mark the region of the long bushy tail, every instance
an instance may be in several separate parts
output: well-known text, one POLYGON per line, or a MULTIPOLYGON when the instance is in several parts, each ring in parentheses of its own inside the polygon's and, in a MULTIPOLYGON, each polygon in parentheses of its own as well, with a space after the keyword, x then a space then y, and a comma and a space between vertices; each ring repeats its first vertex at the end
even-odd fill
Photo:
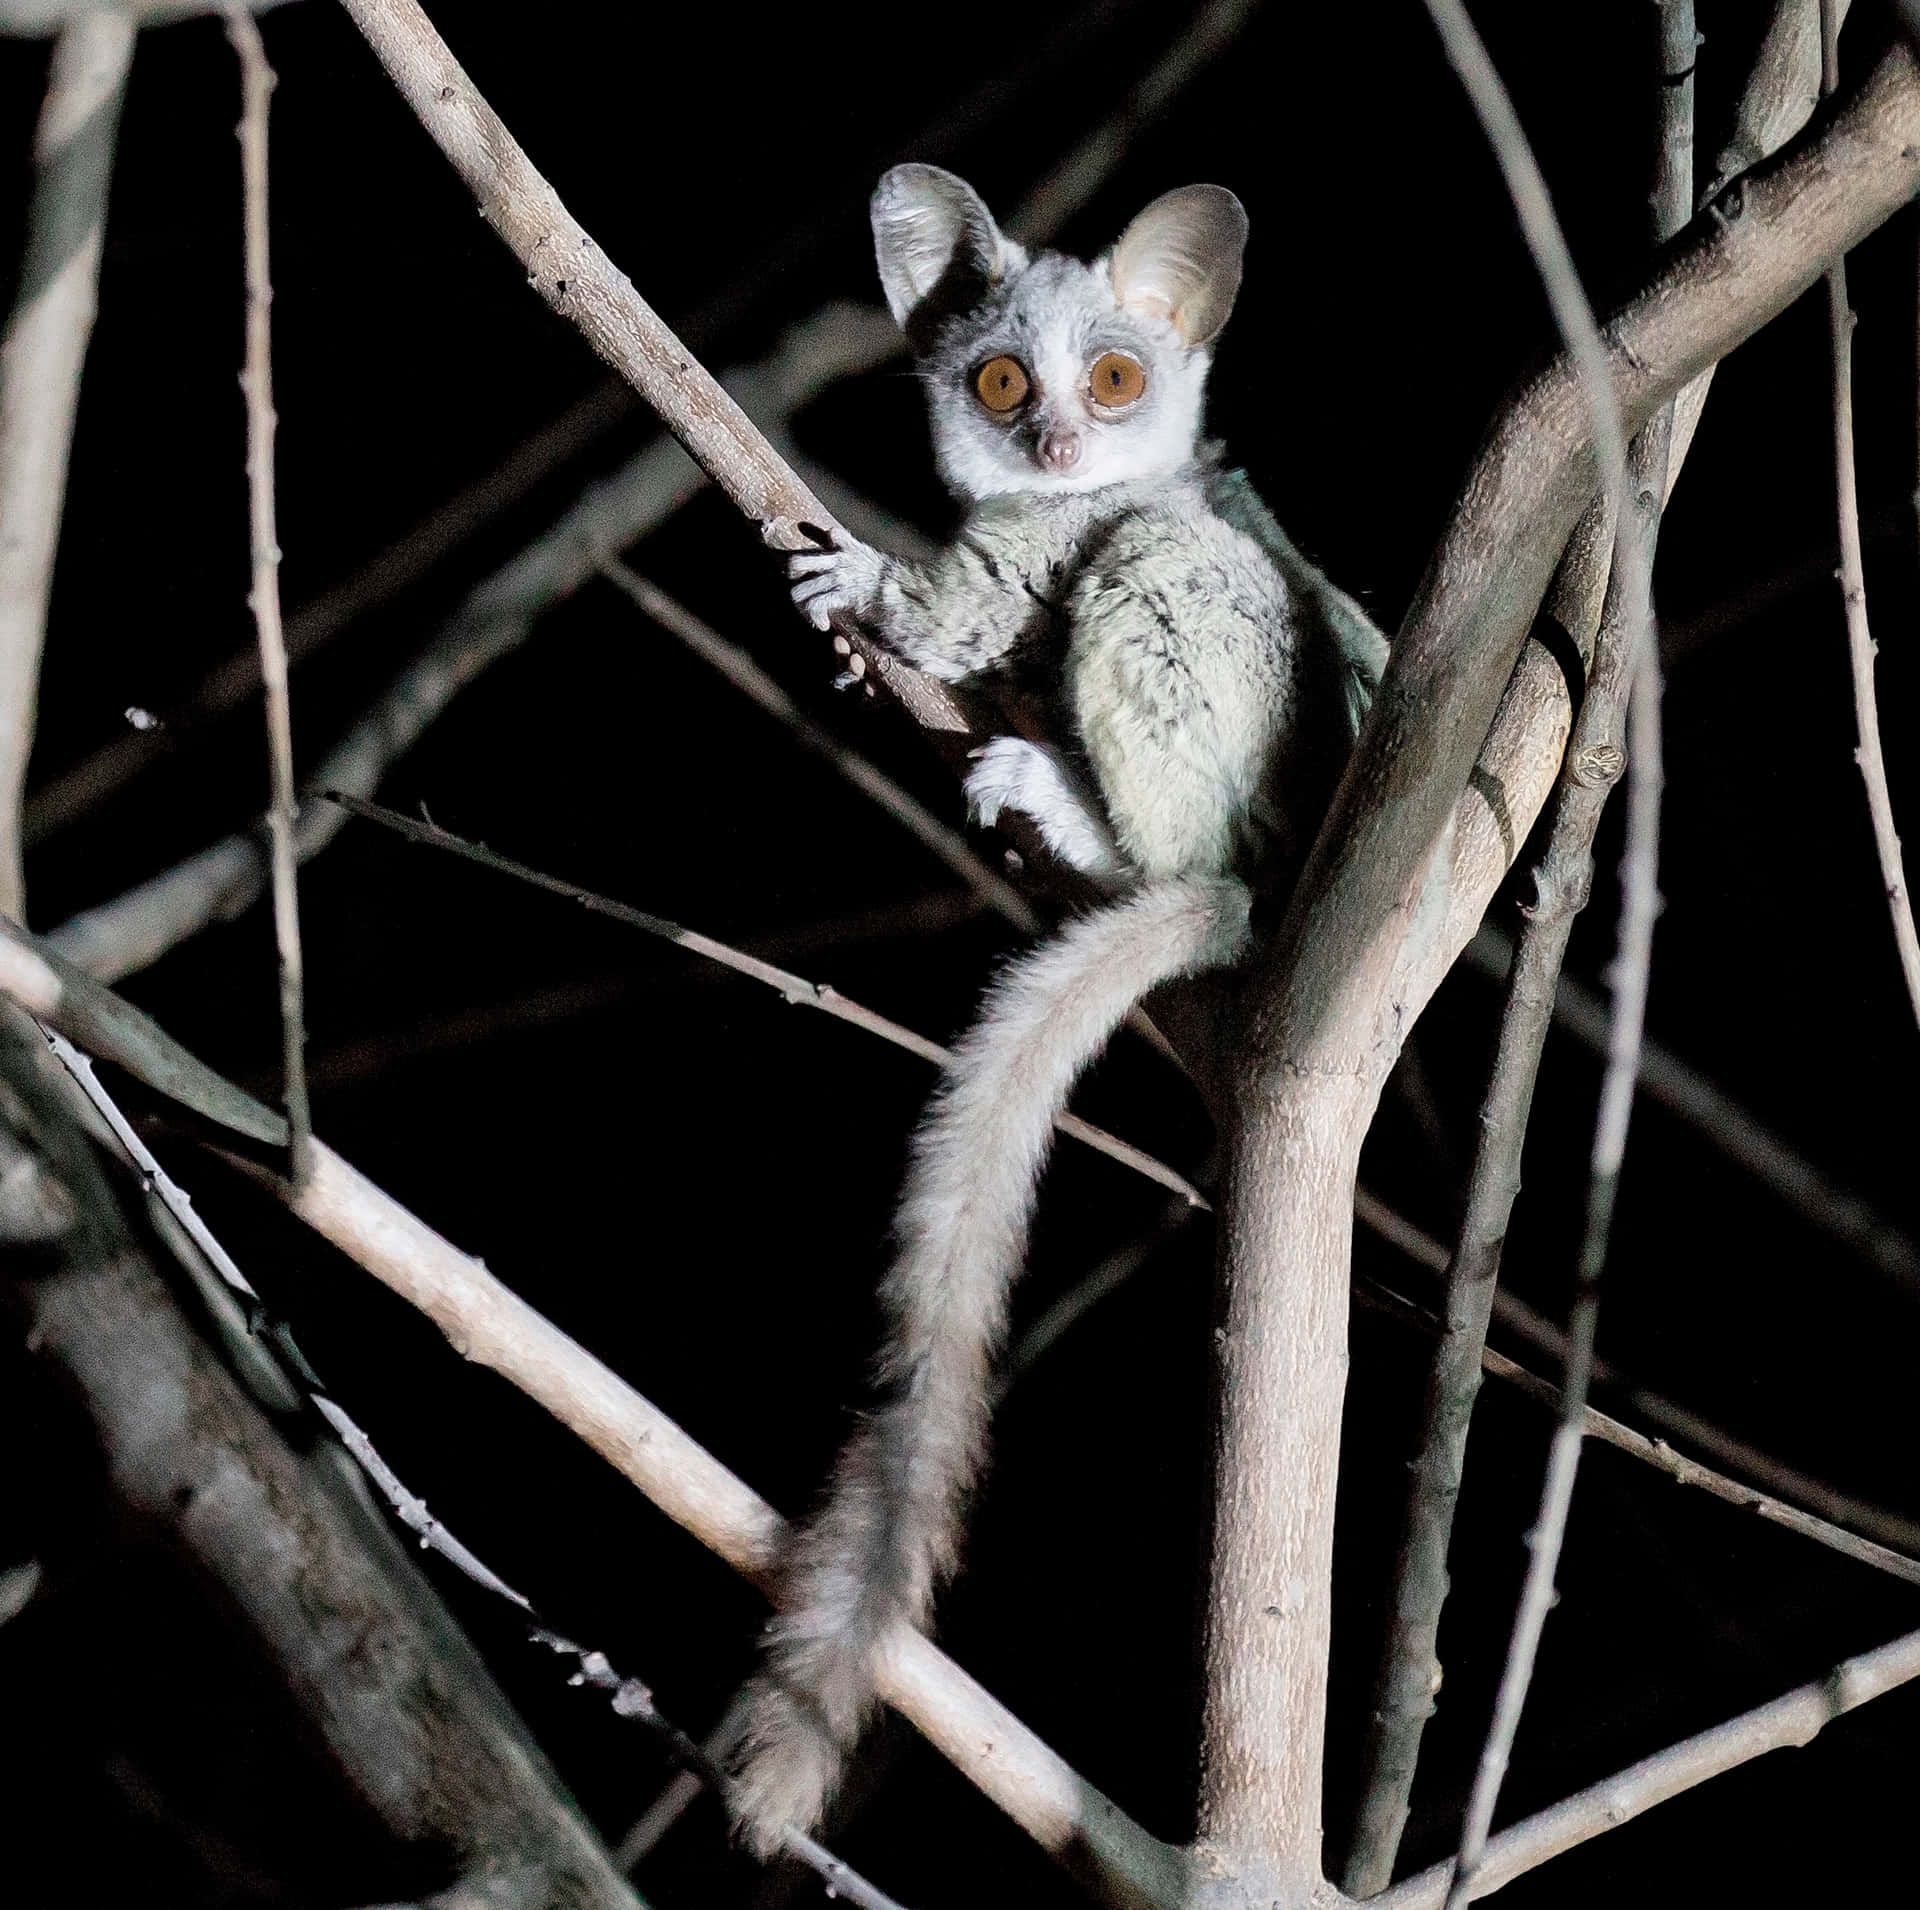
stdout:
POLYGON ((898 1255, 881 1292, 890 1327, 876 1370, 881 1400, 843 1449, 824 1506, 792 1542, 740 1758, 733 1805, 754 1844, 771 1852, 785 1827, 813 1827, 874 1704, 876 1651, 894 1621, 923 1625, 935 1589, 955 1567, 964 1501, 985 1457, 989 1368, 1003 1335, 1008 1292, 1022 1265, 1038 1179, 1072 1085, 1135 1003, 1162 981, 1234 962, 1247 944, 1248 891, 1229 878, 1159 880, 1072 925, 1006 970, 994 986, 918 1132, 898 1221, 898 1255))

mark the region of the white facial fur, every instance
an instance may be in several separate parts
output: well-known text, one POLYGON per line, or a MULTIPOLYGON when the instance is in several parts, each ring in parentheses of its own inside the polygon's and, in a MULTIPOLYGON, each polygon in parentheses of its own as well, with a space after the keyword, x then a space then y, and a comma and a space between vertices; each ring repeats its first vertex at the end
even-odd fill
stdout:
POLYGON ((873 217, 880 273, 891 307, 915 346, 927 391, 937 461, 947 484, 963 498, 1076 491, 1170 474, 1191 461, 1199 437, 1212 338, 1224 322, 1237 287, 1246 222, 1236 199, 1219 188, 1188 188, 1157 201, 1129 227, 1112 254, 1086 264, 1054 253, 1033 257, 1003 237, 970 186, 936 167, 904 166, 886 175, 874 197, 873 217), (1093 365, 1107 352, 1121 352, 1143 367, 1146 387, 1130 405, 1111 409, 1096 402, 1089 384, 1093 365), (1002 355, 1017 360, 1031 384, 1024 404, 998 415, 981 402, 974 383, 981 366, 1002 355), (1058 461, 1062 440, 1074 447, 1070 464, 1058 461))

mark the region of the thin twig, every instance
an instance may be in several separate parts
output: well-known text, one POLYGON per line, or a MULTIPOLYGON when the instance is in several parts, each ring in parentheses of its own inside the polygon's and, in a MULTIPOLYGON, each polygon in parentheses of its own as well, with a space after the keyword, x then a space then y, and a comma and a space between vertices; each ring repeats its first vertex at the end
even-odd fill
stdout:
MULTIPOLYGON (((1613 683, 1589 685, 1587 704, 1609 717, 1607 689, 1628 703, 1629 814, 1611 1038, 1593 1149, 1592 1176, 1561 1406, 1535 1526, 1528 1535, 1529 1563, 1495 1707, 1468 1804, 1447 1905, 1456 1910, 1468 1900, 1524 1706, 1548 1610, 1578 1464, 1597 1322, 1598 1291, 1632 1103, 1655 914, 1659 803, 1658 660, 1651 634, 1651 540, 1666 487, 1668 431, 1650 428, 1632 472, 1637 495, 1628 496, 1629 462, 1604 344, 1565 245, 1542 178, 1504 87, 1459 0, 1427 0, 1432 15, 1501 166, 1566 349, 1579 370, 1592 418, 1603 492, 1617 500, 1611 593, 1616 596, 1613 683)), ((1510 1131, 1491 1140, 1517 1157, 1534 1070, 1550 1012, 1550 988, 1543 977, 1524 1008, 1529 1025, 1527 1083, 1512 1099, 1510 1131)), ((1618 771, 1618 745, 1604 737, 1583 739, 1593 754, 1573 761, 1569 793, 1584 785, 1602 795, 1618 771)), ((1690 63, 1693 34, 1690 4, 1662 9, 1663 27, 1683 16, 1690 63)), ((1514 1170, 1503 1161, 1492 1204, 1511 1203, 1514 1170)), ((1599 803, 1588 800, 1576 826, 1591 844, 1599 803)), ((1546 976, 1557 973, 1565 927, 1546 976)), ((1484 1333, 1485 1309, 1476 1297, 1473 1309, 1484 1333)), ((1448 1465, 1449 1480, 1457 1490, 1457 1464, 1448 1465)))
MULTIPOLYGON (((1742 1479, 1783 1504, 1812 1511, 1818 1519, 1846 1533, 1865 1535, 1892 1551, 1920 1559, 1920 1523, 1854 1497, 1785 1464, 1718 1427, 1691 1410, 1643 1386, 1596 1355, 1593 1367, 1594 1386, 1614 1392, 1631 1413, 1709 1456, 1740 1478, 1725 1482, 1737 1493, 1742 1479)), ((1361 1224, 1429 1273, 1446 1277, 1453 1259, 1448 1249, 1362 1187, 1356 1193, 1355 1216, 1361 1224)), ((1493 1312, 1496 1323, 1563 1366, 1569 1354, 1566 1332, 1503 1287, 1494 1288, 1493 1312)), ((1670 1451, 1663 1438, 1646 1443, 1670 1451)))
MULTIPOLYGON (((1471 1897, 1485 1896, 1558 1855, 1634 1819, 1648 1809, 1773 1750, 1806 1745, 1837 1717, 1920 1677, 1920 1631, 1839 1664, 1825 1676, 1719 1726, 1679 1742, 1541 1812, 1513 1824, 1490 1841, 1470 1889, 1471 1897)), ((1449 1899, 1451 1863, 1442 1863, 1403 1881, 1373 1901, 1378 1910, 1438 1910, 1449 1899)))
MULTIPOLYGON (((1706 1142, 1758 1179, 1811 1224, 1829 1232, 1880 1271, 1899 1281, 1911 1293, 1920 1294, 1920 1248, 1882 1213, 1835 1182, 1710 1079, 1657 1042, 1644 1042, 1638 1092, 1691 1125, 1706 1142)), ((1590 1050, 1605 1052, 1609 1012, 1597 992, 1563 972, 1555 986, 1554 1021, 1590 1050)), ((1497 930, 1485 926, 1467 949, 1464 966, 1493 978, 1504 978, 1511 965, 1513 947, 1497 930)))
POLYGON ((110 172, 134 34, 133 21, 123 13, 101 10, 85 12, 63 31, 55 47, 34 145, 35 177, 17 300, 0 347, 0 613, 0 912, 23 920, 21 799, 34 732, 39 671, 82 367, 93 323, 110 172))
MULTIPOLYGON (((700 933, 534 869, 432 824, 339 792, 320 791, 323 798, 418 843, 451 853, 574 901, 591 911, 640 929, 770 987, 791 1004, 815 1008, 945 1068, 951 1065, 951 1050, 845 997, 828 985, 815 983, 700 933)), ((1151 1156, 1069 1113, 1057 1122, 1059 1130, 1166 1187, 1197 1208, 1208 1205, 1206 1197, 1185 1178, 1151 1156)))
MULTIPOLYGON (((285 1147, 285 1120, 210 1069, 144 1015, 13 926, 0 921, 0 989, 48 1025, 124 1069, 150 1087, 226 1129, 272 1147, 285 1147)), ((1691 1414, 1596 1365, 1598 1380, 1627 1387, 1632 1404, 1646 1417, 1705 1450, 1722 1450, 1752 1479, 1774 1481, 1774 1495, 1814 1502, 1828 1489, 1789 1473, 1691 1414)), ((1444 1274, 1448 1251, 1362 1189, 1354 1208, 1359 1220, 1420 1265, 1444 1274)), ((1562 1346, 1554 1331, 1508 1295, 1496 1297, 1496 1317, 1522 1337, 1556 1354, 1562 1346)), ((1896 1544, 1910 1528, 1875 1508, 1859 1507, 1834 1495, 1835 1519, 1869 1529, 1876 1521, 1896 1544)), ((1742 1484, 1730 1480, 1717 1495, 1738 1502, 1751 1494, 1742 1484)))
MULTIPOLYGON (((582 455, 634 412, 638 396, 626 382, 610 375, 471 485, 409 528, 346 581, 288 614, 286 636, 290 664, 296 668, 334 639, 352 620, 399 592, 458 546, 470 540, 564 464, 582 455)), ((1200 73, 1250 15, 1256 0, 1215 0, 1200 16, 1182 23, 1172 42, 1126 104, 1038 182, 1008 226, 1025 242, 1043 243, 1103 185, 1127 150, 1121 131, 1165 104, 1200 73)), ((175 749, 201 725, 246 701, 260 685, 257 645, 232 653, 151 727, 119 735, 39 789, 27 803, 25 833, 29 846, 74 821, 175 749)), ((910 142, 909 156, 936 160, 993 127, 1032 89, 1051 84, 1061 66, 1084 63, 1092 46, 1129 10, 1111 0, 1095 0, 1038 43, 1024 46, 1020 62, 989 77, 910 142)), ((842 228, 847 211, 837 202, 786 230, 774 248, 698 304, 682 323, 682 335, 699 341, 736 327, 785 282, 785 268, 811 255, 827 233, 842 228)), ((883 358, 904 348, 896 330, 888 324, 880 331, 883 358)), ((783 440, 781 420, 763 414, 759 421, 772 439, 783 440)))
POLYGON ((601 572, 644 613, 790 730, 797 741, 905 827, 963 880, 984 903, 1025 934, 1037 931, 1040 919, 1025 898, 983 861, 960 834, 864 757, 802 712, 785 690, 742 650, 622 561, 609 558, 601 572))
MULTIPOLYGON (((1589 1404, 1580 1413, 1581 1432, 1662 1473, 1679 1484, 1699 1489, 1712 1497, 1903 1582, 1920 1585, 1920 1548, 1907 1550, 1866 1537, 1833 1520, 1808 1512, 1803 1506, 1708 1467, 1589 1404)), ((1532 1369, 1489 1347, 1482 1347, 1479 1365, 1487 1376, 1513 1387, 1557 1417, 1565 1410, 1564 1390, 1532 1369)), ((1374 1278, 1356 1275, 1355 1297, 1394 1319, 1437 1339, 1447 1334, 1444 1320, 1374 1278)))
MULTIPOLYGON (((542 534, 475 587, 414 659, 381 692, 314 771, 314 782, 366 795, 463 688, 530 638, 540 617, 597 576, 600 561, 662 523, 701 489, 704 477, 672 440, 656 439, 615 472, 592 485, 542 534)), ((111 900, 81 912, 53 932, 57 948, 90 972, 110 982, 144 967, 211 923, 244 911, 266 888, 267 868, 255 828, 235 832, 111 900)), ((750 408, 772 416, 800 404, 837 378, 884 361, 898 345, 898 330, 883 311, 837 304, 784 334, 769 359, 728 379, 750 408)), ((298 849, 303 861, 326 847, 344 820, 337 810, 308 804, 299 818, 298 849)))
MULTIPOLYGON (((415 0, 343 0, 344 6, 421 122, 474 195, 483 216, 515 254, 533 289, 639 392, 667 427, 775 551, 805 551, 829 543, 840 527, 736 402, 688 350, 574 218, 454 57, 415 0)), ((963 703, 950 689, 893 658, 845 618, 835 627, 863 658, 871 675, 927 729, 964 733, 971 727, 963 703)))
MULTIPOLYGON (((1423 1734, 1441 1683, 1436 1641, 1449 1584, 1447 1560, 1503 1247, 1520 1181, 1521 1156, 1557 981, 1575 918, 1589 897, 1594 836, 1621 763, 1622 717, 1635 647, 1645 648, 1646 619, 1632 591, 1650 572, 1658 500, 1665 494, 1672 412, 1667 410, 1633 440, 1626 469, 1636 492, 1615 524, 1606 602, 1544 852, 1508 984, 1494 1068, 1483 1104, 1465 1214, 1449 1271, 1444 1333, 1429 1375, 1367 1745, 1365 1778, 1342 1885, 1349 1895, 1366 1899, 1386 1888, 1405 1827, 1423 1734)), ((1656 93, 1663 120, 1655 160, 1653 241, 1664 240, 1686 222, 1691 204, 1692 81, 1696 42, 1691 0, 1664 5, 1656 93)), ((1570 269, 1562 253, 1537 256, 1543 278, 1570 269)), ((1518 127, 1487 120, 1489 138, 1519 139, 1518 127)), ((1454 58, 1464 77, 1481 69, 1470 56, 1454 58)), ((1583 1402, 1570 1396, 1565 1411, 1577 1421, 1583 1402)), ((1595 519, 1594 543, 1605 537, 1603 514, 1595 519)), ((1484 113, 1485 76, 1474 94, 1484 113)))
MULTIPOLYGON (((310 1080, 332 1088, 361 1087, 378 1080, 398 1064, 585 1017, 658 993, 668 982, 704 983, 723 979, 720 971, 707 968, 637 972, 625 965, 614 972, 550 985, 433 1015, 374 1027, 309 1057, 310 1080)), ((750 938, 766 958, 783 960, 872 941, 941 934, 981 916, 980 900, 970 891, 947 890, 844 916, 827 918, 750 938)), ((260 1083, 242 1078, 256 1092, 260 1083)))
MULTIPOLYGON (((425 577, 437 564, 496 522, 547 478, 592 447, 609 428, 631 415, 635 402, 629 388, 608 378, 507 454, 481 477, 418 519, 342 581, 285 614, 285 644, 289 667, 295 670, 321 652, 356 621, 425 577)), ((257 640, 224 658, 177 702, 160 708, 142 729, 130 726, 34 790, 25 807, 25 841, 30 848, 93 811, 148 769, 181 750, 218 718, 245 704, 261 689, 261 660, 257 640)))
MULTIPOLYGON (((1835 256, 1826 273, 1832 353, 1832 390, 1841 589, 1845 613, 1858 740, 1855 757, 1864 782, 1878 861, 1904 982, 1916 1021, 1920 1021, 1920 947, 1886 775, 1877 708, 1874 662, 1876 650, 1868 622, 1855 462, 1852 396, 1852 335, 1856 317, 1849 304, 1844 256, 1835 256)), ((1840 11, 1833 0, 1821 0, 1822 95, 1829 96, 1837 90, 1840 11)))
POLYGON ((268 203, 268 108, 275 81, 256 25, 243 6, 225 8, 229 38, 240 60, 244 108, 238 131, 243 161, 246 300, 246 366, 241 381, 246 400, 252 577, 250 601, 256 624, 265 697, 272 795, 267 817, 283 1044, 283 1097, 289 1120, 291 1171, 297 1184, 310 1170, 311 1118, 306 1081, 302 951, 298 916, 295 837, 296 813, 287 657, 280 614, 274 472, 275 413, 271 377, 270 277, 268 203))
MULTIPOLYGON (((324 1145, 316 1142, 316 1177, 299 1192, 269 1173, 260 1177, 300 1218, 434 1321, 465 1357, 493 1367, 631 1479, 663 1511, 745 1576, 764 1582, 775 1566, 785 1528, 777 1514, 643 1397, 324 1145)), ((1179 1855, 1132 1824, 919 1635, 901 1632, 882 1664, 886 1698, 1050 1851, 1087 1855, 1118 1896, 1171 1909, 1183 1901, 1179 1855)), ((142 1080, 242 1134, 284 1146, 285 1122, 205 1067, 148 1019, 10 924, 0 922, 0 990, 142 1080)), ((1445 1251, 1375 1204, 1362 1201, 1361 1216, 1431 1266, 1445 1251)))
MULTIPOLYGON (((580 1667, 568 1681, 606 1690, 617 1715, 646 1723, 682 1767, 696 1772, 705 1783, 724 1785, 724 1775, 658 1710, 645 1686, 615 1674, 604 1654, 576 1644, 545 1627, 533 1605, 453 1534, 401 1480, 358 1424, 322 1384, 295 1347, 291 1334, 267 1315, 257 1291, 198 1214, 189 1197, 165 1171, 99 1081, 89 1061, 55 1030, 44 1030, 54 1052, 93 1107, 100 1113, 143 1180, 182 1224, 226 1282, 247 1299, 255 1328, 292 1353, 306 1386, 307 1400, 326 1421, 400 1522, 427 1548, 447 1561, 473 1584, 519 1609, 528 1622, 530 1641, 552 1652, 573 1657, 580 1667)), ((900 1910, 897 1904, 809 1838, 792 1846, 792 1855, 815 1870, 829 1890, 871 1910, 900 1910)))

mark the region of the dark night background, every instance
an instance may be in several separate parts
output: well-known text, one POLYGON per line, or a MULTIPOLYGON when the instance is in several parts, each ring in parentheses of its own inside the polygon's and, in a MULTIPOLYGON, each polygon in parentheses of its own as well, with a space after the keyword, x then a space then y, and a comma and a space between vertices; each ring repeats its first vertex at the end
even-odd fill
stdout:
MULTIPOLYGON (((857 1396, 905 1138, 930 1081, 923 1064, 560 902, 354 824, 302 878, 316 1126, 337 1148, 586 1343, 784 1510, 805 1505, 857 1396)), ((1656 589, 1671 648, 1667 811, 1650 1030, 1911 1235, 1915 1054, 1859 785, 1834 558, 1825 301, 1817 290, 1724 367, 1662 536, 1656 589)), ((1210 418, 1298 541, 1394 629, 1481 427, 1548 328, 1501 186, 1418 5, 1265 8, 1240 43, 1148 128, 1063 244, 1096 251, 1155 193, 1197 178, 1232 185, 1253 222, 1246 286, 1219 353, 1210 418)), ((465 5, 433 8, 456 53, 586 226, 712 366, 749 361, 825 298, 874 295, 864 196, 928 125, 988 89, 942 158, 1003 209, 1159 55, 1183 9, 1047 2, 1004 13, 465 5), (1089 27, 1044 65, 1031 56, 1076 11, 1089 27)), ((602 584, 552 612, 390 771, 381 796, 538 865, 759 950, 942 1039, 960 1027, 1009 933, 992 918, 877 932, 857 919, 951 891, 944 868, 602 584)), ((345 1905, 410 1886, 326 1782, 227 1621, 111 1518, 88 1457, 11 1348, 0 1355, 0 1564, 43 1557, 50 1591, 0 1636, 9 1902, 345 1905)), ((535 297, 340 11, 313 0, 269 15, 282 595, 291 609, 340 583, 604 379, 584 344, 535 297)), ((44 782, 247 644, 236 75, 221 28, 202 21, 143 36, 131 79, 49 636, 35 780, 44 782)), ((1191 1832, 1212 1295, 1204 1218, 1045 1358, 999 1416, 995 1470, 940 1631, 957 1658, 1154 1832, 1191 1832)), ((758 1598, 507 1385, 460 1362, 426 1323, 207 1158, 177 1147, 168 1162, 402 1476, 494 1566, 704 1733, 751 1662, 758 1598)), ((1834 1485, 1919 1516, 1912 1382, 1920 1293, 1893 1284, 1742 1174, 1694 1131, 1643 1101, 1630 1150, 1600 1350, 1632 1376, 1834 1485)), ((1590 1450, 1504 1821, 1920 1623, 1920 1593, 1603 1451, 1590 1450)), ((1810 1902, 1878 1894, 1907 1867, 1920 1695, 1908 1689, 1531 1874, 1502 1903, 1810 1902)), ((1598 305, 1640 273, 1654 7, 1477 5, 1598 305)), ((1915 831, 1915 217, 1905 214, 1854 255, 1861 487, 1894 806, 1915 831)), ((1548 1427, 1534 1404, 1489 1386, 1477 1419, 1441 1652, 1448 1668, 1402 1869, 1449 1851, 1503 1653, 1548 1427)), ((1356 1310, 1342 1490, 1328 1810, 1330 1861, 1344 1833, 1424 1362, 1423 1341, 1356 1310)), ((957 790, 900 716, 829 689, 833 663, 728 505, 704 495, 631 559, 753 653, 813 710, 957 820, 957 790)), ((264 749, 255 709, 188 733, 144 779, 29 857, 30 920, 44 929, 246 821, 265 798, 264 749)), ((851 1861, 911 1905, 1079 1900, 1041 1854, 905 1730, 880 1790, 839 1841, 851 1861)), ((453 605, 649 432, 636 409, 295 674, 295 744, 310 765, 453 605)), ((1463 973, 1422 1021, 1419 1048, 1450 1152, 1390 1093, 1368 1151, 1368 1182, 1433 1234, 1453 1228, 1498 994, 1463 973)), ((602 1831, 617 1840, 667 1771, 648 1739, 560 1681, 501 1609, 445 1574, 438 1582, 602 1831)), ((279 1046, 269 921, 258 906, 130 981, 126 992, 209 1061, 272 1094, 279 1046)), ((1598 1073, 1584 1048, 1550 1045, 1504 1277, 1535 1306, 1564 1313, 1598 1073)), ((797 420, 807 450, 902 516, 943 527, 915 386, 897 367, 838 387, 797 420)), ((1022 1320, 1159 1215, 1158 1190, 1070 1146, 1051 1170, 1022 1320)), ((1124 1045, 1082 1094, 1083 1111, 1200 1174, 1212 1134, 1190 1088, 1124 1045)), ((660 1906, 749 1903, 763 1886, 703 1802, 636 1878, 660 1906)), ((1705 177, 1767 8, 1702 1, 1698 152, 1705 177)), ((14 258, 45 48, 0 44, 1 257, 14 258)), ((1571 967, 1597 982, 1611 948, 1613 828, 1571 967)), ((1356 1265, 1428 1300, 1431 1280, 1362 1232, 1356 1265)), ((1885 29, 1864 0, 1844 44, 1857 77, 1885 29)))

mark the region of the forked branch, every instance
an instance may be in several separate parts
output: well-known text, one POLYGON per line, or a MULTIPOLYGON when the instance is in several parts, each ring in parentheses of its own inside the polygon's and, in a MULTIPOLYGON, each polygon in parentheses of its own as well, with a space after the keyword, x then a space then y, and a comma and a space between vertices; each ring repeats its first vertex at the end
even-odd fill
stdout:
MULTIPOLYGON (((1494 422, 1390 656, 1386 675, 1329 818, 1257 983, 1223 1249, 1229 1311, 1222 1354, 1233 1415, 1223 1432, 1210 1627, 1203 1825, 1208 1860, 1249 1887, 1300 1897, 1319 1888, 1320 1751, 1324 1735, 1333 1492, 1345 1363, 1345 1303, 1354 1166, 1381 1082, 1406 1031, 1473 928, 1507 861, 1467 791, 1473 771, 1502 794, 1513 839, 1526 831, 1557 760, 1561 733, 1541 700, 1500 702, 1551 569, 1597 482, 1578 370, 1563 357, 1536 373, 1494 422)), ((1749 175, 1605 327, 1608 372, 1626 429, 1637 430, 1678 389, 1809 288, 1833 253, 1893 214, 1920 184, 1920 81, 1905 49, 1896 49, 1817 137, 1749 175)))

